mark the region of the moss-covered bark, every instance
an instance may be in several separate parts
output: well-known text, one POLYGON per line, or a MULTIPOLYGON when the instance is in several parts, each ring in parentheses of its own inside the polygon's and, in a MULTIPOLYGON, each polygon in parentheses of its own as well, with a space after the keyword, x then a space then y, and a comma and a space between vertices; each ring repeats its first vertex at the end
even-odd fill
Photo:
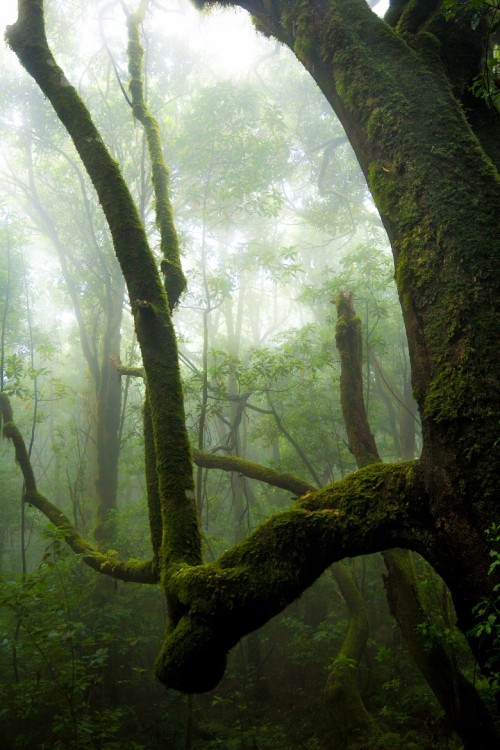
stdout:
MULTIPOLYGON (((422 632, 432 621, 420 596, 411 552, 399 549, 383 550, 383 557, 388 573, 385 582, 391 612, 396 620, 413 659, 432 690, 443 710, 447 720, 461 738, 466 749, 474 750, 478 745, 492 750, 498 745, 499 737, 492 717, 474 686, 461 673, 444 643, 437 641, 429 645, 422 632)), ((360 322, 355 313, 351 295, 340 293, 336 301, 338 319, 336 329, 336 341, 341 361, 341 402, 350 448, 359 466, 375 464, 381 461, 375 441, 370 431, 364 404, 362 376, 362 339, 360 322)))
POLYGON ((296 476, 289 473, 283 473, 237 456, 210 453, 193 449, 193 460, 199 467, 219 469, 225 471, 231 471, 242 475, 288 491, 296 495, 302 495, 314 489, 313 485, 296 476))
POLYGON ((338 482, 303 496, 287 511, 272 517, 242 542, 213 563, 195 567, 185 566, 171 579, 172 591, 185 611, 173 633, 168 635, 157 663, 157 673, 160 679, 171 687, 188 692, 208 691, 216 685, 224 670, 226 652, 236 644, 242 635, 256 629, 291 602, 331 564, 345 557, 377 551, 390 547, 413 545, 428 553, 433 538, 419 520, 420 512, 410 512, 417 498, 422 498, 414 462, 393 466, 370 466, 338 482))
POLYGON ((369 626, 366 608, 359 590, 346 563, 341 562, 331 567, 332 575, 347 605, 349 616, 349 623, 347 633, 330 671, 325 688, 325 697, 327 705, 336 725, 336 734, 339 738, 344 737, 355 740, 362 740, 365 746, 370 747, 375 745, 375 738, 379 733, 377 725, 366 708, 360 694, 358 686, 358 667, 364 652, 369 632, 369 626))
POLYGON ((348 438, 349 449, 355 458, 359 468, 381 460, 374 439, 368 425, 363 394, 362 361, 362 342, 359 318, 356 317, 351 294, 339 293, 336 302, 337 313, 336 342, 341 362, 340 389, 342 411, 348 438))
POLYGON ((153 550, 153 557, 155 564, 159 567, 163 534, 163 524, 161 508, 161 501, 158 482, 158 475, 156 465, 156 453, 154 443, 153 427, 152 422, 148 396, 146 392, 143 410, 143 423, 145 466, 145 475, 147 492, 148 512, 151 542, 153 550))
POLYGON ((144 77, 143 64, 144 52, 140 39, 140 27, 145 18, 149 0, 141 0, 139 8, 128 16, 128 32, 129 36, 128 55, 130 82, 129 86, 131 95, 133 116, 143 125, 146 136, 151 165, 151 174, 155 197, 155 212, 161 240, 161 249, 163 257, 161 266, 164 274, 167 296, 171 311, 175 308, 182 293, 186 287, 186 281, 181 266, 178 237, 174 223, 169 191, 170 173, 165 161, 158 122, 149 110, 144 95, 144 77))

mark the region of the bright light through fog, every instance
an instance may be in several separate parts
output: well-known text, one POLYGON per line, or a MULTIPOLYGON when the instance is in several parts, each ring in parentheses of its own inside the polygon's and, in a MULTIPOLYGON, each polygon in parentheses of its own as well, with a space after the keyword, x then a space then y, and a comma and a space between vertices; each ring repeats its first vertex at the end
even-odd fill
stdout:
MULTIPOLYGON (((253 59, 259 55, 259 40, 253 28, 249 14, 239 9, 216 9, 209 14, 201 14, 190 2, 180 2, 176 9, 168 9, 163 13, 156 9, 155 23, 164 27, 167 37, 171 34, 189 38, 191 45, 196 52, 205 52, 216 64, 220 64, 224 71, 230 74, 239 73, 247 70, 253 59)), ((0 27, 4 35, 6 26, 15 22, 17 15, 17 0, 0 0, 0 27)), ((89 49, 95 46, 96 38, 92 31, 89 40, 89 49)), ((118 13, 111 23, 116 26, 118 22, 118 13)), ((104 27, 109 29, 110 24, 104 20, 104 27)), ((120 11, 119 3, 115 10, 120 11)))
POLYGON ((191 14, 186 14, 186 19, 191 26, 190 35, 190 42, 195 49, 200 52, 207 51, 210 57, 215 60, 225 68, 227 73, 241 72, 247 70, 253 59, 259 54, 258 47, 259 38, 253 28, 249 14, 240 9, 227 10, 223 9, 217 9, 207 16, 202 16, 198 11, 194 10, 195 18, 190 18, 191 14))
POLYGON ((0 26, 2 29, 2 36, 5 31, 5 27, 10 24, 14 23, 17 17, 17 0, 2 0, 0 7, 0 26))
MULTIPOLYGON (((225 73, 233 75, 246 71, 256 57, 260 54, 259 49, 261 40, 254 31, 249 14, 240 9, 215 9, 209 14, 202 14, 187 1, 179 3, 179 10, 168 10, 163 14, 157 12, 156 19, 159 24, 164 23, 167 33, 172 33, 188 37, 193 48, 198 52, 206 52, 212 60, 221 65, 225 73)), ((0 26, 3 35, 6 26, 15 22, 17 15, 17 0, 0 0, 0 26)), ((382 0, 375 6, 374 11, 381 16, 386 12, 390 0, 382 0)), ((94 43, 89 40, 91 48, 94 43)))

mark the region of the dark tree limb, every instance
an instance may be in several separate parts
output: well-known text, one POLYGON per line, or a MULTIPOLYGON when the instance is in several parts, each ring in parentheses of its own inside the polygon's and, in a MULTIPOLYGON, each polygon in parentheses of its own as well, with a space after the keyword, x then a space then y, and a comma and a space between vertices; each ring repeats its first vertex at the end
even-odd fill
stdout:
POLYGON ((448 723, 460 737, 466 750, 475 750, 479 747, 483 750, 497 750, 500 740, 493 717, 474 684, 467 679, 456 663, 454 658, 447 648, 445 643, 435 639, 430 640, 422 627, 433 622, 418 590, 418 582, 411 553, 404 550, 395 549, 386 551, 383 554, 388 573, 384 579, 390 610, 398 624, 412 659, 431 689, 442 709, 448 723))
POLYGON ((163 522, 161 510, 161 502, 156 464, 156 454, 154 444, 153 428, 147 390, 144 402, 143 411, 144 454, 145 464, 145 474, 147 494, 148 512, 151 542, 153 550, 153 558, 155 563, 159 568, 163 531, 163 522))
POLYGON ((145 377, 145 372, 143 367, 134 367, 122 366, 121 364, 117 364, 116 367, 117 373, 121 376, 125 376, 143 378, 145 377))
POLYGON ((341 368, 340 382, 341 404, 344 421, 348 437, 349 448, 354 457, 359 468, 381 460, 378 451, 375 441, 369 427, 365 407, 363 391, 362 360, 362 344, 360 320, 355 313, 351 294, 339 293, 336 302, 337 311, 336 340, 337 348, 340 354, 341 368))
POLYGON ((325 689, 325 699, 329 710, 333 716, 337 727, 342 727, 344 736, 362 738, 366 747, 376 745, 375 738, 381 732, 365 706, 358 688, 358 667, 364 653, 369 634, 369 626, 367 610, 361 594, 350 569, 346 562, 340 562, 332 566, 331 573, 346 603, 349 616, 349 623, 343 642, 330 670, 325 689))
POLYGON ((273 469, 236 456, 216 454, 192 449, 194 463, 200 467, 217 469, 234 472, 242 475, 288 491, 299 496, 314 490, 314 486, 298 477, 292 474, 279 472, 273 469))

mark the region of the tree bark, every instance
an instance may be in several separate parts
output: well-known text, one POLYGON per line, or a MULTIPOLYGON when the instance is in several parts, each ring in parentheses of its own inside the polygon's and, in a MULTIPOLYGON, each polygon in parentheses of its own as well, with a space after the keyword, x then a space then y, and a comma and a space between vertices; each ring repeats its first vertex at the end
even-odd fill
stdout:
MULTIPOLYGON (((259 29, 290 47, 315 79, 342 123, 358 159, 391 242, 395 265, 395 275, 407 334, 412 370, 412 383, 422 422, 423 448, 416 472, 430 502, 425 511, 427 527, 439 541, 434 554, 427 558, 445 580, 452 593, 461 629, 467 633, 473 625, 472 609, 482 597, 491 597, 498 577, 489 575, 489 543, 485 532, 497 516, 498 480, 500 473, 500 452, 496 449, 500 408, 500 348, 493 345, 500 325, 499 284, 500 239, 497 224, 500 213, 500 184, 494 148, 485 149, 484 124, 492 134, 491 118, 499 118, 478 105, 464 112, 469 85, 480 67, 486 41, 484 25, 473 31, 467 12, 446 24, 441 6, 420 0, 398 4, 401 12, 391 19, 392 27, 370 10, 365 0, 305 2, 298 0, 240 0, 226 3, 240 5, 252 14, 259 29)), ((470 640, 477 658, 485 667, 485 659, 474 639, 470 640)))
MULTIPOLYGON (((412 658, 437 699, 449 724, 463 741, 466 750, 474 750, 479 746, 487 750, 496 748, 500 741, 492 716, 475 688, 459 670, 445 645, 437 641, 429 643, 421 629, 432 622, 420 597, 412 555, 408 550, 392 549, 381 552, 389 574, 384 578, 390 609, 397 622, 412 658)), ((336 331, 336 339, 341 361, 341 404, 349 442, 349 446, 359 466, 374 464, 381 461, 375 441, 370 431, 364 404, 362 376, 362 341, 360 321, 356 316, 351 296, 340 293, 336 301, 338 317, 336 331)))
POLYGON ((331 567, 331 573, 347 605, 349 616, 348 630, 328 677, 325 689, 326 704, 336 724, 336 734, 340 737, 348 738, 348 742, 362 738, 366 747, 375 746, 377 737, 380 733, 376 723, 366 708, 358 688, 358 667, 364 652, 369 632, 368 615, 360 592, 346 563, 340 562, 331 567))

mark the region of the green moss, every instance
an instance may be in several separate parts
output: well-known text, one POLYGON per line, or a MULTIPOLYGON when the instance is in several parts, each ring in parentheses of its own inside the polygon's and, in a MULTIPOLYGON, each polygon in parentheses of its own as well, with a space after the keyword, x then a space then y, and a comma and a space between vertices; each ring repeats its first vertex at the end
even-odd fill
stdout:
POLYGON ((309 493, 287 511, 272 518, 214 563, 192 567, 184 564, 172 566, 169 572, 169 589, 178 605, 179 625, 168 632, 157 665, 157 675, 168 685, 191 692, 195 692, 212 688, 220 678, 224 655, 244 634, 258 627, 296 598, 334 561, 344 557, 386 547, 390 543, 397 543, 398 530, 406 529, 410 509, 415 462, 393 466, 376 464, 324 489, 309 493))
POLYGON ((130 81, 129 87, 132 97, 132 105, 134 116, 144 126, 152 170, 152 180, 155 196, 155 213, 161 239, 161 249, 163 257, 161 268, 165 278, 165 283, 170 309, 173 310, 186 287, 186 280, 182 271, 178 239, 173 218, 173 212, 169 192, 170 173, 164 158, 159 125, 156 119, 148 110, 144 95, 143 76, 143 60, 144 54, 140 38, 140 25, 144 19, 145 5, 138 11, 130 15, 128 20, 129 40, 128 50, 130 81))
POLYGON ((472 408, 470 375, 461 368, 456 368, 447 363, 433 380, 426 396, 424 409, 426 415, 431 417, 437 422, 445 420, 453 420, 459 416, 463 416, 472 408))
POLYGON ((148 508, 148 513, 150 529, 150 534, 153 551, 154 560, 158 565, 163 533, 163 525, 161 511, 161 503, 158 484, 158 477, 156 465, 156 453, 154 445, 153 429, 148 396, 147 391, 145 397, 143 419, 144 435, 145 472, 148 508))

